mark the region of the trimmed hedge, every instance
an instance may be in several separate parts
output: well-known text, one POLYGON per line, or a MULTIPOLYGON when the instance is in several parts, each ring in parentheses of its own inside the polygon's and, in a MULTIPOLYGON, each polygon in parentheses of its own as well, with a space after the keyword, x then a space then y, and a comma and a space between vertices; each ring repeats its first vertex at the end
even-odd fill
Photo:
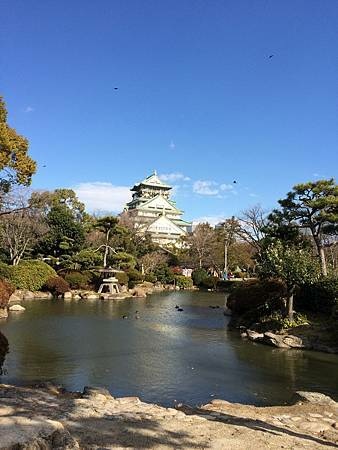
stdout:
POLYGON ((39 291, 49 278, 57 275, 54 269, 43 261, 35 260, 28 260, 26 261, 22 261, 18 266, 7 266, 1 265, 0 272, 1 270, 0 276, 6 279, 18 289, 34 291, 39 291))

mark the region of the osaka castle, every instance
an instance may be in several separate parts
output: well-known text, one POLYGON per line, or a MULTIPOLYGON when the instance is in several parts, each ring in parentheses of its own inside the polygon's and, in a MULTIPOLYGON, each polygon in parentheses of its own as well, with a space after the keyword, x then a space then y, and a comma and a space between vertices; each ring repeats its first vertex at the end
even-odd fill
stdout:
POLYGON ((180 245, 179 239, 191 231, 191 223, 185 221, 181 218, 183 211, 177 208, 175 201, 170 199, 172 187, 162 182, 155 171, 142 181, 136 184, 131 188, 132 196, 132 200, 126 205, 125 210, 129 216, 133 218, 135 228, 141 232, 150 234, 153 241, 163 246, 170 245, 180 245))

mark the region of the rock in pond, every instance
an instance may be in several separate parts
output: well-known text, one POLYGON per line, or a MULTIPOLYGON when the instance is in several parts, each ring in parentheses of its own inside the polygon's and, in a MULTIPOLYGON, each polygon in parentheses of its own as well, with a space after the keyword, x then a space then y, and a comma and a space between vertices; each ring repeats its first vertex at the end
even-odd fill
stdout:
POLYGON ((304 348, 305 346, 301 338, 291 335, 282 335, 276 334, 269 332, 265 332, 264 335, 263 341, 268 344, 279 348, 304 348))
POLYGON ((13 311, 18 312, 25 311, 26 308, 18 304, 15 304, 9 307, 9 311, 13 311))
POLYGON ((253 341, 257 341, 261 342, 263 340, 264 336, 264 334, 263 333, 259 333, 248 329, 246 332, 248 338, 253 341))

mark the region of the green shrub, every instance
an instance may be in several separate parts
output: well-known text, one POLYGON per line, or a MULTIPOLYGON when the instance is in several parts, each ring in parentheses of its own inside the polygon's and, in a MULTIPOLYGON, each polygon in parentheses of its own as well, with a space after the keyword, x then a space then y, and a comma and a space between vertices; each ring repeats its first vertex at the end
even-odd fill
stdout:
POLYGON ((306 284, 301 287, 295 297, 295 308, 298 308, 310 311, 319 312, 330 313, 333 307, 338 304, 338 278, 329 278, 310 284, 306 284))
POLYGON ((10 276, 9 281, 18 289, 24 289, 32 291, 39 291, 49 278, 57 275, 54 269, 43 261, 33 260, 28 260, 26 261, 22 261, 19 265, 15 266, 9 266, 10 270, 10 276))
POLYGON ((154 270, 154 274, 156 277, 157 281, 163 284, 168 284, 173 282, 174 280, 174 274, 170 267, 166 264, 161 264, 154 270))
POLYGON ((51 292, 55 296, 63 294, 69 291, 70 287, 68 283, 65 279, 60 276, 56 275, 56 276, 49 278, 43 287, 43 290, 51 292))
POLYGON ((126 252, 117 252, 109 257, 109 264, 112 264, 113 267, 117 267, 122 270, 131 270, 135 268, 137 261, 134 255, 131 254, 126 252))
POLYGON ((175 275, 176 285, 182 289, 188 289, 192 288, 193 284, 192 278, 181 275, 175 275))
POLYGON ((12 266, 10 266, 2 262, 0 262, 0 277, 1 279, 10 280, 11 276, 11 270, 12 266))
POLYGON ((261 319, 261 323, 259 328, 258 326, 258 330, 263 332, 269 330, 280 331, 284 329, 288 329, 302 325, 309 325, 308 319, 306 315, 295 312, 294 315, 293 320, 291 320, 286 317, 280 311, 276 311, 271 314, 262 318, 261 319))
POLYGON ((135 285, 136 284, 143 281, 143 277, 142 273, 135 269, 131 268, 128 271, 127 269, 127 274, 129 278, 128 285, 129 288, 133 288, 135 285))
POLYGON ((0 308, 4 308, 7 306, 9 299, 11 295, 15 290, 15 287, 7 281, 2 279, 0 279, 0 308))
POLYGON ((153 272, 149 272, 151 273, 146 274, 144 280, 145 278, 145 281, 149 282, 154 283, 158 280, 157 279, 154 273, 153 272))
POLYGON ((206 289, 216 289, 217 283, 219 279, 217 277, 211 276, 208 275, 208 276, 201 281, 200 286, 201 288, 206 289))
POLYGON ((102 255, 99 253, 91 249, 84 249, 82 250, 71 257, 71 261, 74 263, 78 264, 81 268, 82 269, 89 269, 94 267, 99 266, 102 264, 102 255))
POLYGON ((127 273, 125 272, 117 272, 113 275, 118 279, 118 283, 121 285, 128 285, 129 277, 127 273))
POLYGON ((264 306, 266 308, 261 308, 262 316, 269 312, 271 307, 278 309, 282 308, 283 306, 282 298, 286 296, 285 286, 282 282, 273 280, 264 281, 254 280, 240 282, 236 284, 236 288, 233 289, 227 301, 227 306, 232 310, 234 314, 243 314, 256 308, 264 306))
POLYGON ((200 268, 198 269, 197 269, 192 272, 192 276, 193 284, 198 287, 199 287, 202 285, 203 281, 207 279, 208 278, 208 274, 205 269, 200 268))
POLYGON ((88 289, 89 286, 91 281, 91 274, 87 272, 84 272, 72 271, 65 274, 64 278, 71 288, 72 289, 88 289))

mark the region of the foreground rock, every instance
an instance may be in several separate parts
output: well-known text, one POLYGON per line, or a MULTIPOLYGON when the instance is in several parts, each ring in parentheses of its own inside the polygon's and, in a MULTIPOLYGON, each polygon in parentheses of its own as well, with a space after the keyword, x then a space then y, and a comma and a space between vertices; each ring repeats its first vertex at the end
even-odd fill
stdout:
POLYGON ((213 400, 210 404, 197 408, 182 407, 178 409, 161 407, 157 405, 144 403, 138 397, 113 398, 106 389, 85 388, 83 393, 68 393, 51 386, 44 389, 32 389, 0 385, 0 431, 0 449, 47 449, 51 448, 68 449, 105 449, 124 448, 143 449, 147 448, 164 449, 180 448, 185 449, 276 449, 324 449, 336 447, 338 441, 337 414, 337 403, 321 394, 307 393, 299 393, 297 399, 300 403, 290 406, 261 408, 230 403, 223 400, 213 400))

